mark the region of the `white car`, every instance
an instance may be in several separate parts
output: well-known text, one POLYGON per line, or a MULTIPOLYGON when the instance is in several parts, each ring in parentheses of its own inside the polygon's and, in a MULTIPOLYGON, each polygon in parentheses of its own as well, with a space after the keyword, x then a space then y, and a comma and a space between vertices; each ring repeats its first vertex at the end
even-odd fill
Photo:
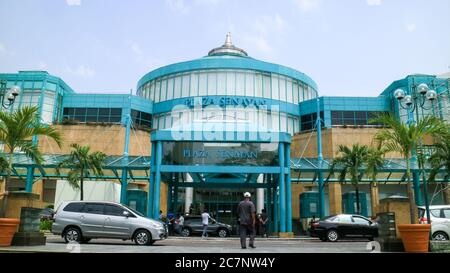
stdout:
MULTIPOLYGON (((430 212, 431 228, 432 236, 433 240, 441 240, 439 241, 449 240, 450 236, 450 205, 443 205, 439 206, 429 206, 430 212)), ((426 210, 424 206, 418 207, 420 220, 418 221, 422 224, 427 224, 427 219, 426 210)))

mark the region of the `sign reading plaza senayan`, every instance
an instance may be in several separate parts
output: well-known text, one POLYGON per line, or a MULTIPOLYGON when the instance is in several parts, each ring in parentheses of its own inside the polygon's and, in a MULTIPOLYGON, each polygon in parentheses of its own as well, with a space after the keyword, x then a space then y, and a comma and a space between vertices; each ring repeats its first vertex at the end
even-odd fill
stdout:
POLYGON ((213 143, 191 142, 164 142, 163 147, 163 157, 162 164, 167 165, 240 165, 263 166, 278 166, 278 143, 213 143))

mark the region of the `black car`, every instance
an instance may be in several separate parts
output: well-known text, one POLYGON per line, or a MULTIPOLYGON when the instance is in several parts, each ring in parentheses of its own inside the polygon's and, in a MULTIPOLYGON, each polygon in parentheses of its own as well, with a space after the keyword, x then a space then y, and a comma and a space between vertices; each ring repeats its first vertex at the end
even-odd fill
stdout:
MULTIPOLYGON (((181 236, 187 237, 193 234, 201 234, 203 230, 202 220, 201 216, 186 216, 184 222, 181 232, 181 236)), ((228 237, 232 232, 232 226, 227 224, 221 223, 211 218, 210 217, 209 222, 207 229, 209 235, 216 235, 222 238, 228 237)))
POLYGON ((342 238, 366 238, 372 241, 374 237, 378 237, 378 224, 363 216, 357 215, 340 214, 324 218, 316 222, 311 222, 310 232, 311 236, 316 237, 323 241, 328 241, 335 242, 342 238))
POLYGON ((39 215, 41 221, 48 220, 53 220, 53 217, 55 213, 53 209, 51 208, 46 208, 42 209, 42 210, 39 215))

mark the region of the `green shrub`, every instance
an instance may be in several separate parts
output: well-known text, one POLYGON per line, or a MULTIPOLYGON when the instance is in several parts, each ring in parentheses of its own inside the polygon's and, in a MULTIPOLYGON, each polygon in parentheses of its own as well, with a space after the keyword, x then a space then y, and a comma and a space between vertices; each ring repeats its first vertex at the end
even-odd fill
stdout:
POLYGON ((42 231, 51 230, 51 229, 53 222, 54 221, 48 220, 42 220, 40 223, 40 230, 42 231))

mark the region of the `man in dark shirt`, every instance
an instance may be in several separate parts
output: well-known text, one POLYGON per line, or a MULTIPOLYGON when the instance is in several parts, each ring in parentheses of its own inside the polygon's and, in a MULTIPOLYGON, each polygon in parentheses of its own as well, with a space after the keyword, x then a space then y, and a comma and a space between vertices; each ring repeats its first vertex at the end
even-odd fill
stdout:
POLYGON ((255 248, 254 244, 255 232, 256 210, 254 204, 250 200, 251 195, 248 191, 244 195, 244 201, 241 201, 238 207, 238 211, 240 227, 239 226, 240 236, 240 240, 242 249, 246 249, 246 239, 248 233, 250 236, 249 247, 255 248))

